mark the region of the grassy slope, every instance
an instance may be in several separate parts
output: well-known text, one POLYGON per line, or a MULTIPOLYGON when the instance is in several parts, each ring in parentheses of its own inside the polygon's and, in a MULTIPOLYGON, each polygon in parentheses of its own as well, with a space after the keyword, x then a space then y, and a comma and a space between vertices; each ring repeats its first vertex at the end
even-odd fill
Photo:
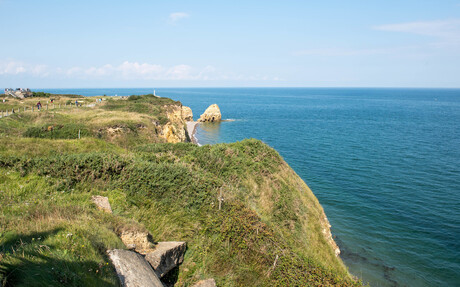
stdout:
MULTIPOLYGON (((214 277, 219 286, 303 286, 354 285, 340 260, 336 259, 331 248, 322 236, 324 214, 317 200, 305 184, 274 150, 257 140, 246 140, 242 142, 199 147, 191 144, 144 143, 155 141, 155 137, 134 141, 135 133, 127 133, 123 141, 101 138, 93 132, 97 126, 111 120, 99 115, 93 109, 74 115, 70 112, 44 113, 39 116, 23 114, 1 119, 0 138, 0 243, 0 282, 9 285, 58 285, 89 286, 100 285, 117 286, 117 280, 105 254, 106 248, 124 248, 116 234, 126 228, 148 229, 155 241, 184 240, 189 243, 184 262, 170 277, 179 286, 187 286, 201 279, 214 277), (22 138, 29 128, 49 123, 56 118, 69 124, 84 123, 90 132, 84 139, 22 138), (90 202, 91 194, 108 196, 114 211, 112 216, 96 209, 90 202), (218 198, 221 193, 224 199, 222 209, 218 211, 218 198), (278 255, 276 267, 271 268, 278 255)), ((127 113, 124 118, 116 118, 117 124, 127 125, 142 121, 156 107, 139 108, 139 102, 133 101, 120 108, 120 102, 110 103, 117 109, 127 113)), ((110 107, 106 107, 108 113, 112 112, 110 107)))

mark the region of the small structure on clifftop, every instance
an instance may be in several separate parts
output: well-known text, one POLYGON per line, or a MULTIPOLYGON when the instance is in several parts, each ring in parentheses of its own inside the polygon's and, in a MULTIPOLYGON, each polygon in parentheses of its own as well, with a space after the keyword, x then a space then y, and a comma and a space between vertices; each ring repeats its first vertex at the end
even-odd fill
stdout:
POLYGON ((222 118, 220 110, 217 104, 212 104, 212 105, 208 107, 205 111, 200 117, 200 119, 198 119, 198 122, 216 122, 221 121, 221 117, 222 118))

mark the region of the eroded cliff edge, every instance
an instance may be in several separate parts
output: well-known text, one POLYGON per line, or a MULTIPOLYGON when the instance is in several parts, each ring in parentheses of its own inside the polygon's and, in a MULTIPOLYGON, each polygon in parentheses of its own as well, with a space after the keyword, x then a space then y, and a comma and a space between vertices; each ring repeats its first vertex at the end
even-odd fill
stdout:
POLYGON ((107 261, 105 250, 127 248, 118 236, 119 231, 132 226, 134 221, 151 234, 154 241, 186 241, 188 249, 174 279, 177 286, 190 285, 202 279, 214 278, 218 286, 356 286, 335 251, 330 240, 328 223, 323 210, 313 193, 276 151, 258 140, 246 140, 236 143, 199 146, 188 143, 168 143, 160 134, 160 126, 177 125, 174 135, 180 134, 179 104, 171 100, 148 97, 135 97, 130 100, 112 100, 98 106, 19 114, 2 119, 0 129, 0 171, 0 203, 3 207, 0 219, 3 228, 0 238, 1 247, 0 282, 7 285, 26 285, 37 281, 36 271, 47 275, 40 278, 42 285, 51 285, 64 279, 67 285, 88 286, 117 284, 117 278, 107 261), (89 202, 92 195, 106 196, 112 205, 113 215, 98 210, 89 202), (106 132, 107 128, 120 129, 109 136, 106 132), (81 131, 82 138, 78 138, 76 131, 81 131))

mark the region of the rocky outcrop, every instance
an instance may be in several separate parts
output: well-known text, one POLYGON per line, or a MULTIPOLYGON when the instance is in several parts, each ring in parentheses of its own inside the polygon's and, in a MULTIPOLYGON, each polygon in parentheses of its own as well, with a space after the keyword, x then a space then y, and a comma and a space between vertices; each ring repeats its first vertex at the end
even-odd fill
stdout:
POLYGON ((148 232, 143 232, 136 230, 124 230, 119 233, 119 236, 122 241, 128 249, 130 249, 134 250, 139 253, 144 254, 145 254, 153 250, 153 245, 150 241, 149 239, 150 235, 148 232))
POLYGON ((323 212, 324 216, 322 223, 321 221, 323 228, 322 232, 326 239, 333 249, 336 256, 338 257, 341 252, 338 246, 334 240, 332 236, 331 229, 330 231, 331 226, 325 214, 323 212))
POLYGON ((212 104, 212 105, 208 107, 202 115, 201 115, 199 120, 197 121, 200 122, 216 122, 221 121, 221 117, 222 118, 220 110, 217 104, 212 104))
POLYGON ((152 268, 146 260, 141 255, 132 251, 117 249, 107 251, 108 255, 114 266, 122 287, 123 286, 128 287, 162 287, 164 286, 157 276, 152 268))
POLYGON ((183 140, 182 135, 183 131, 182 130, 178 130, 172 123, 168 122, 168 123, 164 125, 161 129, 160 136, 164 138, 167 142, 172 143, 184 142, 186 138, 186 136, 183 140))
POLYGON ((175 267, 183 262, 185 250, 186 250, 186 242, 158 242, 154 251, 146 254, 145 258, 150 264, 155 271, 156 275, 160 278, 162 277, 171 270, 175 267))
POLYGON ((161 126, 160 133, 159 132, 160 137, 164 138, 167 142, 171 143, 186 142, 187 140, 185 125, 185 121, 183 117, 183 113, 182 110, 183 106, 179 105, 167 105, 163 107, 166 113, 168 121, 165 125, 161 126))
POLYGON ((214 279, 205 279, 207 280, 202 280, 198 282, 191 286, 194 287, 217 287, 216 283, 214 279))
POLYGON ((107 197, 99 196, 92 196, 91 200, 98 208, 106 212, 111 213, 112 213, 112 210, 109 202, 107 197))
POLYGON ((184 121, 193 121, 193 113, 190 107, 184 106, 182 106, 182 117, 184 121))

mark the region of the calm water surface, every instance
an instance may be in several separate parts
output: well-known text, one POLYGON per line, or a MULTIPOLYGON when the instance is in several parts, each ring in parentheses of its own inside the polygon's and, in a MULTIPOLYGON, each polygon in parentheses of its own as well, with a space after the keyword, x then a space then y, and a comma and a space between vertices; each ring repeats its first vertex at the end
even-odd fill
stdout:
MULTIPOLYGON (((318 89, 288 88, 172 89, 156 89, 157 94, 175 99, 192 108, 196 119, 212 103, 219 104, 224 119, 234 119, 234 121, 203 125, 197 129, 197 138, 201 144, 239 141, 245 138, 259 138, 276 149, 312 189, 324 208, 332 226, 332 231, 342 251, 342 257, 351 272, 374 286, 460 286, 460 89, 318 89)), ((47 91, 83 94, 87 96, 103 95, 124 95, 152 93, 154 89, 69 89, 47 91)))

